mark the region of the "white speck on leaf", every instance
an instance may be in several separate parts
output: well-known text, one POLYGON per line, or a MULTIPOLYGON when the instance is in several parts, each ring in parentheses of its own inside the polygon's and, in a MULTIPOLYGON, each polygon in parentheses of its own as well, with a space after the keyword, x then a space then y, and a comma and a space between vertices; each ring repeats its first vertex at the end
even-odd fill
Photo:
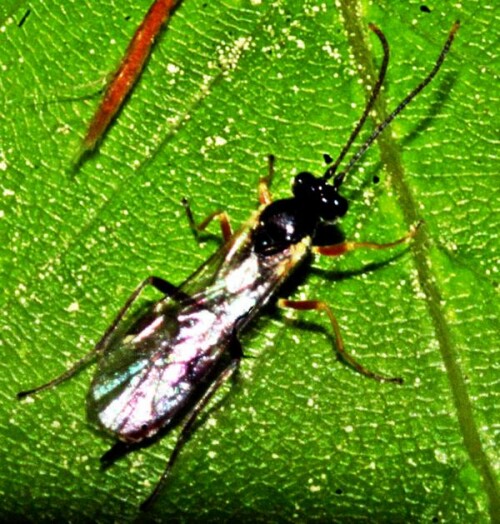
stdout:
POLYGON ((67 307, 66 311, 71 313, 74 312, 79 311, 79 303, 77 302, 73 302, 67 307))

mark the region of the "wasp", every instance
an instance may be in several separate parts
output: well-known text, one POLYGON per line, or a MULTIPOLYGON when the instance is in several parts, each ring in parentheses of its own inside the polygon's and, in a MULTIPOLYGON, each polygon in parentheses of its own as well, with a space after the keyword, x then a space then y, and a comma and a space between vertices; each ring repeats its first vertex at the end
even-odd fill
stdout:
MULTIPOLYGON (((313 253, 333 257, 357 249, 386 249, 405 243, 415 235, 417 227, 396 241, 383 244, 368 242, 344 242, 328 245, 318 242, 318 231, 325 225, 332 224, 347 213, 348 203, 340 190, 348 173, 387 126, 431 81, 442 66, 460 25, 457 20, 452 27, 445 43, 432 69, 410 94, 379 124, 339 173, 339 167, 359 134, 381 90, 389 61, 389 45, 383 33, 375 25, 369 25, 380 41, 384 54, 378 77, 362 115, 337 159, 318 177, 309 172, 301 172, 294 178, 291 197, 272 201, 269 187, 274 169, 274 159, 270 156, 269 173, 259 182, 259 198, 261 206, 238 232, 233 232, 226 212, 216 211, 197 225, 188 203, 184 202, 189 223, 196 232, 203 231, 214 219, 219 221, 224 242, 221 248, 179 286, 156 276, 147 277, 132 293, 95 347, 72 367, 53 380, 39 387, 18 393, 18 399, 56 386, 68 379, 92 360, 97 359, 97 369, 87 397, 88 417, 118 442, 100 459, 106 463, 131 450, 148 444, 175 426, 181 426, 178 438, 162 475, 153 492, 140 508, 145 509, 154 501, 168 477, 200 414, 220 387, 236 373, 243 355, 239 335, 273 297, 292 272, 313 253), (144 289, 151 285, 165 296, 127 324, 128 313, 144 289)), ((328 315, 335 338, 335 349, 344 362, 358 372, 379 381, 402 383, 402 378, 388 376, 366 369, 345 350, 338 323, 330 307, 323 301, 278 299, 279 306, 301 310, 318 310, 328 315)))

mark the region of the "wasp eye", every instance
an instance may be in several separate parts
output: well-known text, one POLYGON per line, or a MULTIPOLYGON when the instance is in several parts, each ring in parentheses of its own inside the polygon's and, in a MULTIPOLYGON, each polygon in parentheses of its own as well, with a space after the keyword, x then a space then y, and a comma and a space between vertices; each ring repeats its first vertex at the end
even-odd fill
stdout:
POLYGON ((340 195, 335 187, 325 185, 323 188, 320 201, 320 207, 319 214, 322 219, 326 221, 332 221, 346 214, 348 207, 348 202, 344 197, 340 195))
POLYGON ((302 200, 310 201, 316 198, 319 190, 320 190, 320 181, 312 174, 308 172, 301 172, 295 177, 293 187, 293 194, 297 199, 302 200))
POLYGON ((342 217, 347 213, 348 207, 348 200, 342 196, 341 195, 337 195, 337 197, 334 202, 334 204, 337 210, 337 215, 338 217, 342 217))

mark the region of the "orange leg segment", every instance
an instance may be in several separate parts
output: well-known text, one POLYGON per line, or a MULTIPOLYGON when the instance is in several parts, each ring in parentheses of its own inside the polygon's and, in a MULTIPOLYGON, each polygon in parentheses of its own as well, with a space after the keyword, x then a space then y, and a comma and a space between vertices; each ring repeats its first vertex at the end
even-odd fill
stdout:
POLYGON ((403 237, 395 241, 387 243, 361 242, 352 242, 348 241, 336 244, 325 246, 317 246, 313 247, 313 252, 316 253, 328 256, 339 256, 351 251, 358 249, 371 249, 380 250, 394 247, 409 241, 415 236, 423 222, 419 222, 415 228, 411 230, 403 237))
POLYGON ((226 212, 219 210, 217 210, 206 217, 201 223, 197 224, 194 219, 192 211, 187 199, 183 199, 182 204, 184 205, 189 223, 196 236, 198 236, 198 233, 204 231, 211 222, 215 219, 219 220, 223 239, 226 243, 231 238, 233 234, 229 218, 226 212))
POLYGON ((259 196, 259 200, 260 204, 267 205, 272 202, 272 198, 270 192, 270 186, 272 179, 274 175, 274 166, 275 158, 273 155, 269 155, 268 160, 269 164, 268 171, 268 175, 260 179, 258 188, 259 196))
POLYGON ((401 384, 404 381, 399 377, 391 377, 370 371, 353 358, 345 349, 341 334, 339 325, 330 307, 325 302, 316 300, 309 300, 297 301, 284 299, 280 299, 277 304, 281 307, 299 310, 313 310, 325 312, 329 319, 335 336, 336 344, 336 350, 340 358, 359 373, 365 376, 381 382, 392 382, 401 384))

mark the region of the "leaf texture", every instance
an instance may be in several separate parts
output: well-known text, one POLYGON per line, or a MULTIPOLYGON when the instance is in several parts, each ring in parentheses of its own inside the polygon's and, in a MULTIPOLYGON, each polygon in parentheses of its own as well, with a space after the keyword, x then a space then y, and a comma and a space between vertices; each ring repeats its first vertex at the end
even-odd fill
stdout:
POLYGON ((48 381, 90 350, 138 282, 152 273, 180 283, 219 246, 215 236, 198 245, 190 232, 180 201, 187 196, 199 218, 221 207, 238 226, 256 206, 257 181, 267 172, 267 154, 277 155, 273 195, 286 197, 293 174, 306 170, 322 173, 324 152, 335 158, 360 114, 382 51, 366 24, 373 21, 385 32, 392 50, 388 79, 377 111, 391 110, 429 71, 455 18, 463 24, 439 77, 406 110, 346 181, 344 192, 352 204, 341 226, 348 239, 390 241, 400 237, 418 220, 426 221, 411 249, 354 253, 337 260, 317 259, 282 292, 289 296, 326 300, 337 314, 347 349, 368 368, 404 378, 404 385, 380 384, 360 376, 336 359, 327 319, 312 313, 285 313, 269 307, 242 338, 245 354, 237 384, 225 390, 186 446, 165 489, 147 519, 193 522, 486 522, 498 519, 498 308, 496 270, 498 247, 498 177, 494 162, 498 123, 495 119, 496 27, 491 4, 478 0, 463 4, 441 2, 422 11, 420 2, 278 2, 185 0, 158 41, 141 79, 96 154, 75 175, 70 165, 106 82, 148 6, 149 1, 35 2, 9 1, 0 7, 0 170, 1 346, 0 490, 4 516, 32 521, 112 522, 132 520, 162 472, 176 433, 100 472, 98 458, 112 443, 86 423, 84 399, 92 374, 91 368, 54 390, 22 404, 14 400, 17 391, 48 381))

